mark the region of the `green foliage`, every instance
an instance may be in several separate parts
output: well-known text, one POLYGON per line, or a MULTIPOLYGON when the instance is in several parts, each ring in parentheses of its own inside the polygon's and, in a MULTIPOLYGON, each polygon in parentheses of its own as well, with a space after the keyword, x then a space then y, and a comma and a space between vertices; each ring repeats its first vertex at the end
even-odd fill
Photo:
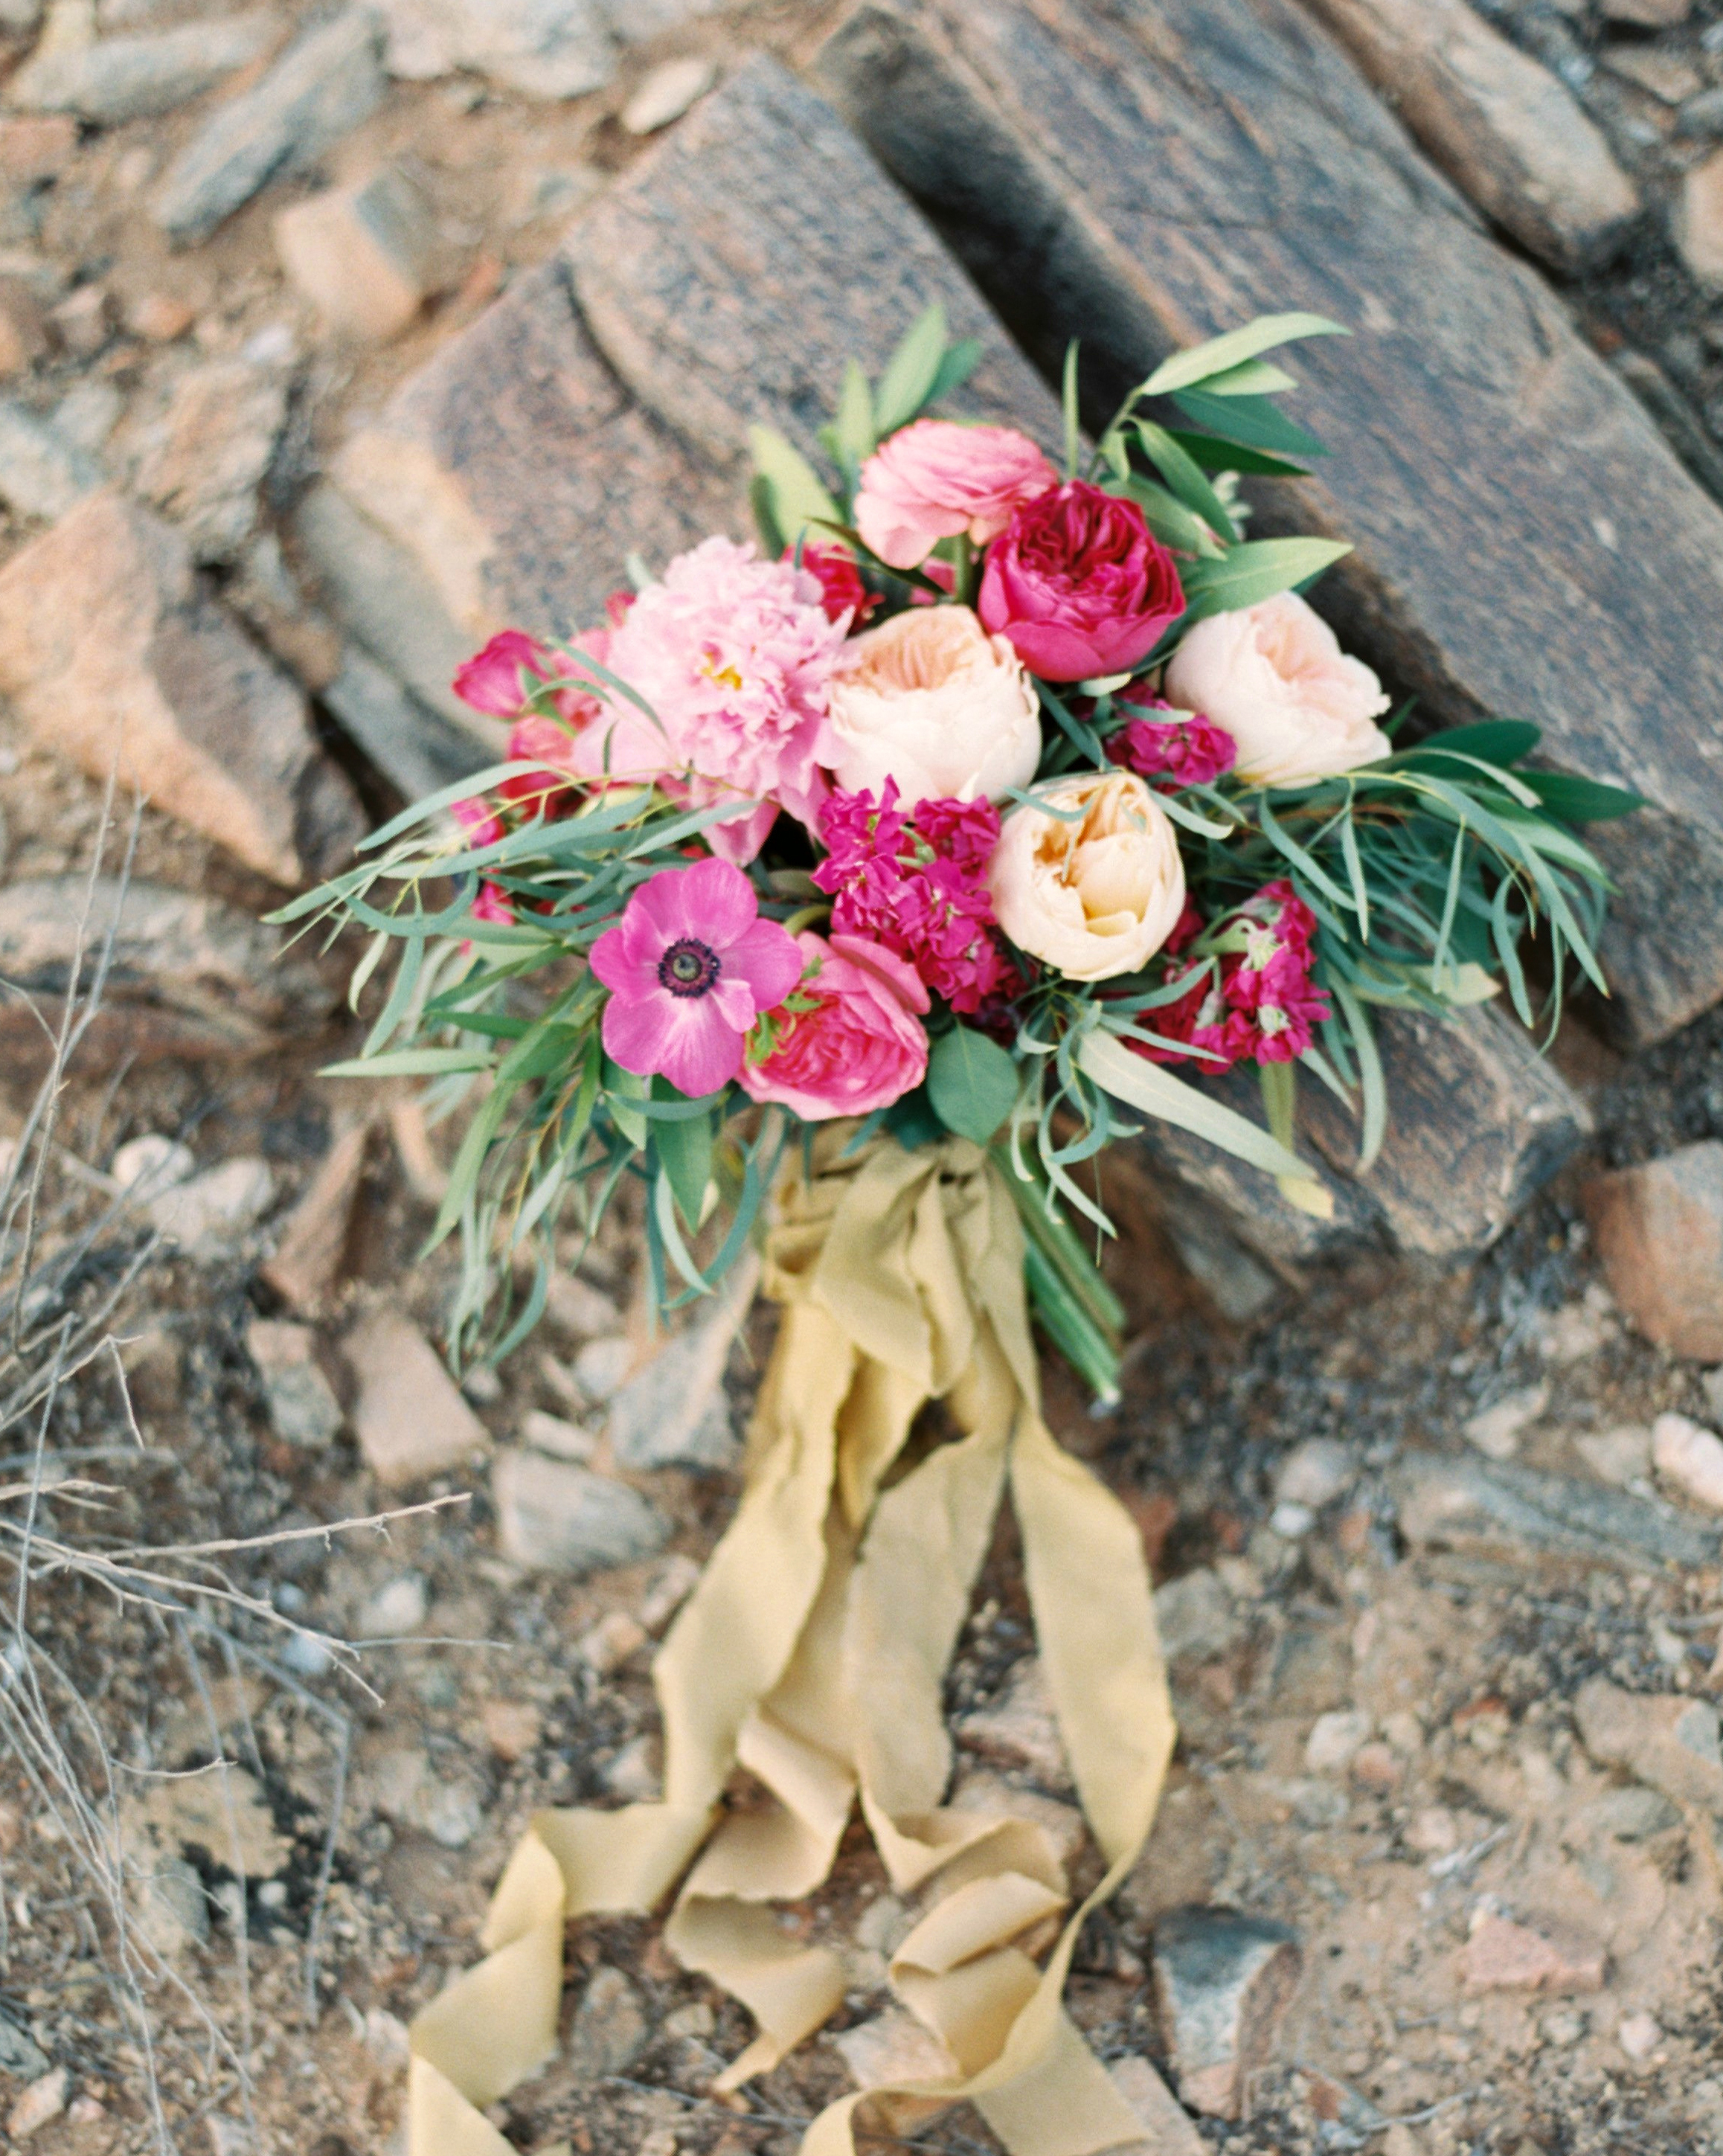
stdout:
POLYGON ((1014 1108, 1018 1091, 1018 1068, 1011 1054, 987 1036, 960 1023, 936 1040, 931 1050, 926 1082, 930 1101, 946 1129, 984 1145, 992 1138, 1014 1108))

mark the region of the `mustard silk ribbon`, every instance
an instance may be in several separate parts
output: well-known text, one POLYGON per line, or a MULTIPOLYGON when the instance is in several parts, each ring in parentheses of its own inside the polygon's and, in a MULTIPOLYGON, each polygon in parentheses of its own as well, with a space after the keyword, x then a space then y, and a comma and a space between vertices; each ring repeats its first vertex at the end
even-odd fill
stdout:
MULTIPOLYGON (((1126 1876, 1151 1826, 1175 1733, 1141 1545, 1131 1517, 1085 1467, 1059 1449, 1042 1419, 1023 1286, 1022 1231, 1009 1191, 980 1149, 961 1139, 910 1152, 885 1138, 845 1157, 846 1127, 822 1132, 811 1177, 788 1183, 767 1241, 764 1285, 784 1312, 752 1424, 740 1508, 654 1663, 666 1748, 664 1800, 613 1811, 540 1812, 502 1875, 481 1938, 488 1956, 425 2007, 411 2026, 408 2156, 514 2156, 481 2112, 555 2051, 565 1922, 588 1912, 650 1911, 691 1864, 664 1932, 673 1953, 746 2004, 759 2033, 716 2084, 727 2090, 770 2068, 830 2015, 845 1989, 838 1956, 785 1935, 769 1904, 805 1897, 826 1878, 858 1799, 893 1889, 928 1904, 890 1964, 892 1988, 951 2055, 956 2075, 890 2092, 972 2102, 1014 2156, 1077 2156, 1158 2141, 1089 2050, 1060 2002, 1081 1922, 1126 1876), (1069 1902, 1061 1861, 1043 1827, 941 1807, 951 1763, 941 1687, 1008 1485, 1019 1525, 1040 1656, 1078 1793, 1107 1871, 1069 1917, 1044 1968, 1013 1942, 1069 1902), (901 1466, 915 1417, 939 1399, 959 1434, 901 1466), (725 1784, 739 1765, 764 1786, 764 1807, 720 1815, 725 1784)), ((809 2128, 803 2156, 853 2156, 852 2112, 878 2089, 832 2104, 809 2128)))

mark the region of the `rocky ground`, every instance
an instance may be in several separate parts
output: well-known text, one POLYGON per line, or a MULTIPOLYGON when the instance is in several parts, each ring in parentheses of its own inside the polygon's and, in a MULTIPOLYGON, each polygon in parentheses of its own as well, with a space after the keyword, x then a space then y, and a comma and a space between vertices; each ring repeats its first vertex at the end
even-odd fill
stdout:
MULTIPOLYGON (((129 1193, 72 1288, 93 1296, 152 1228, 168 1238, 116 1315, 138 1448, 110 1357, 66 1383, 48 1428, 44 1534, 178 1543, 264 1538, 221 1559, 245 1607, 203 1598, 189 1620, 74 1578, 37 1590, 29 1627, 69 1680, 52 1710, 87 1789, 108 1782, 130 1871, 120 1902, 167 1958, 136 2023, 113 1921, 11 1719, 0 1779, 0 2089, 12 2139, 55 2156, 174 2146, 226 2156, 303 2145, 324 2156, 397 2145, 407 2020, 476 1950, 486 1893, 534 1807, 649 1795, 658 1774, 649 1656, 734 1504, 736 1440, 770 1315, 732 1350, 711 1322, 668 1349, 649 1332, 627 1209, 561 1281, 541 1335, 460 1393, 435 1358, 454 1260, 417 1261, 453 1137, 406 1097, 357 1104, 315 1070, 352 1045, 336 1002, 344 953, 266 968, 251 924, 279 899, 279 829, 183 817, 168 789, 138 819, 131 874, 160 896, 62 1101, 45 1237, 50 1254, 129 1193)), ((1220 1243, 1193 1274, 1145 1200, 1115 1270, 1132 1310, 1126 1401, 1101 1419, 1049 1368, 1054 1425, 1136 1510, 1154 1563, 1182 1736, 1160 1823, 1135 1876, 1079 1950, 1073 2010, 1127 2085, 1136 2057, 1172 2072, 1205 2143, 1234 2151, 1723 2149, 1723 2069, 1713 1968, 1723 1903, 1721 1447, 1723 1354, 1691 1312, 1723 1293, 1681 1223, 1717 1199, 1723 1034, 1715 1017, 1635 1060, 1577 1030, 1563 1064, 1599 1117, 1597 1144, 1474 1265, 1444 1270, 1375 1255, 1274 1286, 1220 1243)), ((30 0, 6 0, 0 248, 0 555, 13 556, 106 475, 180 531, 204 592, 271 650, 293 695, 329 687, 340 648, 295 551, 288 512, 347 427, 555 244, 562 220, 747 44, 802 56, 839 10, 777 0, 705 9, 658 0, 562 12, 566 36, 508 46, 512 10, 392 0, 390 64, 344 63, 341 97, 279 99, 281 54, 336 18, 308 6, 239 17, 172 0, 59 0, 44 38, 30 0), (212 122, 254 94, 275 99, 276 177, 208 228, 212 122), (384 173, 382 269, 344 283, 329 225, 276 223, 384 173)), ((905 2056, 885 1960, 909 1922, 859 1835, 797 1924, 845 1944, 853 1984, 833 2028, 734 2101, 708 2092, 746 2018, 631 1921, 577 1927, 560 2057, 494 2114, 521 2149, 787 2155, 815 2109, 905 2056)), ((1481 13, 1578 100, 1638 203, 1610 250, 1584 244, 1564 289, 1702 480, 1723 471, 1723 13, 1712 0, 1512 5, 1481 13)), ((1017 1555, 1003 1527, 950 1681, 961 1801, 1032 1810, 1089 1861, 1035 1672, 1017 1555)), ((124 848, 50 724, 0 711, 0 938, 51 999, 79 872, 124 848)), ((396 797, 316 705, 304 767, 331 754, 356 793, 325 819, 329 844, 396 797)), ((0 1017, 0 1143, 22 1127, 45 1055, 14 998, 0 1017)), ((971 2113, 904 2124, 907 2146, 966 2152, 995 2145, 971 2113)), ((17 1635, 4 1652, 8 1697, 29 1660, 17 1635)))

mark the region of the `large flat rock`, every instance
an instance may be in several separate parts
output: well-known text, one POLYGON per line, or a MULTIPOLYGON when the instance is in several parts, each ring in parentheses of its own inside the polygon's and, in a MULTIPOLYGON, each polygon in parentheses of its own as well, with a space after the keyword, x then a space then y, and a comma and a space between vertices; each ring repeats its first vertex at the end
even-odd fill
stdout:
POLYGON ((1723 512, 1690 481, 1628 390, 1586 345, 1540 278, 1489 238, 1470 209, 1422 157, 1329 35, 1289 0, 866 0, 822 53, 818 74, 886 166, 923 206, 1045 369, 1080 335, 1096 412, 1171 350, 1270 310, 1315 308, 1356 332, 1297 349, 1298 414, 1334 450, 1310 483, 1262 490, 1259 529, 1305 528, 1351 538, 1359 552, 1321 585, 1319 598, 1350 641, 1444 718, 1499 712, 1542 723, 1552 762, 1644 793, 1658 812, 1603 832, 1598 842, 1622 878, 1607 953, 1625 1029, 1639 1040, 1662 1038, 1723 995, 1723 944, 1690 928, 1723 909, 1723 512))
MULTIPOLYGON (((986 356, 954 410, 1022 424, 1051 443, 1060 431, 1055 403, 932 233, 822 99, 766 58, 751 60, 574 225, 561 255, 528 276, 438 356, 342 448, 333 475, 346 500, 400 548, 469 640, 510 624, 564 634, 602 621, 605 596, 624 583, 631 552, 653 567, 715 530, 747 536, 746 428, 757 419, 778 426, 811 451, 851 354, 877 373, 908 325, 934 300, 943 302, 952 334, 982 338, 986 356)), ((387 665, 394 639, 381 600, 347 623, 387 665)))

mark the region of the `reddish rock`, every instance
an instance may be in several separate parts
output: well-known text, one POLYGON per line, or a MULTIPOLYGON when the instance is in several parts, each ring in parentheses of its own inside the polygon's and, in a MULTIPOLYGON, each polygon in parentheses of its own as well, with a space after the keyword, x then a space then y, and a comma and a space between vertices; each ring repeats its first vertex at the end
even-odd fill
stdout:
POLYGON ((402 172, 386 167, 357 185, 317 195, 279 213, 274 223, 276 247, 291 282, 315 305, 326 327, 338 334, 368 342, 384 342, 411 323, 431 290, 438 248, 435 230, 425 203, 402 172))
POLYGON ((115 770, 122 790, 136 787, 163 810, 207 834, 258 872, 289 886, 324 872, 346 856, 364 824, 348 783, 316 746, 304 696, 198 584, 184 540, 146 510, 105 490, 87 497, 0 571, 0 685, 31 732, 100 782, 115 770))
POLYGON ((196 317, 196 311, 187 303, 165 293, 151 292, 142 295, 126 309, 125 318, 126 328, 150 342, 174 342, 190 329, 196 317))
POLYGON ((473 1452, 487 1444, 487 1435, 429 1343, 411 1322, 398 1312, 382 1309, 362 1322, 347 1337, 343 1347, 360 1389, 351 1416, 364 1459, 381 1483, 391 1489, 423 1481, 463 1465, 473 1452))
POLYGON ((278 1249, 260 1270, 264 1282, 293 1307, 302 1311, 315 1308, 331 1292, 344 1272, 370 1131, 369 1123, 360 1123, 336 1138, 287 1220, 278 1249))
POLYGON ((1711 1363, 1723 1359, 1723 1142, 1708 1139, 1649 1163, 1594 1178, 1584 1194, 1591 1226, 1615 1298, 1642 1334, 1674 1353, 1711 1363))
POLYGON ((44 311, 30 282, 17 275, 0 275, 0 377, 23 373, 46 352, 49 340, 44 311))
POLYGON ((1606 1958, 1602 1947, 1559 1938, 1488 1912, 1475 1923, 1461 1956, 1462 1977, 1467 1990, 1526 1989, 1555 1995, 1593 1993, 1602 1988, 1606 1958))
POLYGON ((0 121, 0 175, 21 186, 59 176, 75 154, 79 133, 76 121, 67 113, 18 115, 0 121))

